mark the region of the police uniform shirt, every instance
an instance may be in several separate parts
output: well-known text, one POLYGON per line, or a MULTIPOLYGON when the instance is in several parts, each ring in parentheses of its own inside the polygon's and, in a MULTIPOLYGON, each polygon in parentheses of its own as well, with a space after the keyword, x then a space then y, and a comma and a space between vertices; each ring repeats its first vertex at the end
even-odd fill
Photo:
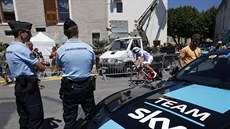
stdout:
POLYGON ((67 78, 73 81, 80 81, 85 79, 90 76, 91 76, 92 65, 94 62, 95 58, 95 54, 92 48, 92 47, 85 43, 84 43, 79 39, 69 39, 65 44, 58 48, 56 58, 57 56, 56 61, 59 66, 61 66, 63 72, 62 76, 67 78))
POLYGON ((11 71, 13 76, 16 77, 18 77, 20 75, 36 75, 36 71, 34 65, 38 60, 27 47, 22 43, 17 41, 13 41, 9 44, 11 45, 6 49, 6 57, 9 67, 10 71, 11 71))

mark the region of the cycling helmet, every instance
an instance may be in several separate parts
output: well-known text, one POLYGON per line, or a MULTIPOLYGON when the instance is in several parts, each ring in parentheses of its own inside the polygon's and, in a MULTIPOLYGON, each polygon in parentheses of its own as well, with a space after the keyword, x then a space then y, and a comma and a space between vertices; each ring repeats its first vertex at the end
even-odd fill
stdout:
POLYGON ((135 47, 131 50, 135 53, 136 53, 140 51, 141 49, 139 47, 135 47))

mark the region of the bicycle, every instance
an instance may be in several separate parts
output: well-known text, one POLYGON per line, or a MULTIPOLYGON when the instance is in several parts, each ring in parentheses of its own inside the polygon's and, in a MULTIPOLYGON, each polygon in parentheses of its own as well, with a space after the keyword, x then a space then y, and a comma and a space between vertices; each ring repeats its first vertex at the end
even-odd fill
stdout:
POLYGON ((131 83, 134 87, 139 86, 143 86, 147 84, 149 84, 157 80, 162 80, 162 74, 160 70, 154 70, 156 71, 158 75, 154 78, 149 78, 148 75, 151 74, 149 69, 148 71, 146 68, 135 65, 132 68, 132 70, 130 75, 130 79, 131 83))

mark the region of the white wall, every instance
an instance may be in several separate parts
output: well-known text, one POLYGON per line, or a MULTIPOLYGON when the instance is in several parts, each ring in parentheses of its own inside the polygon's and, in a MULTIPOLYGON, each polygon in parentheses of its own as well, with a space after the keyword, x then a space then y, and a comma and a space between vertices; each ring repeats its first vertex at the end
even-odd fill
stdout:
POLYGON ((215 40, 217 41, 218 39, 222 39, 223 37, 223 35, 225 31, 226 30, 230 28, 230 0, 224 0, 226 1, 222 1, 218 9, 218 12, 216 18, 215 34, 215 40))
MULTIPOLYGON (((108 9, 108 22, 111 20, 128 20, 128 31, 130 32, 136 29, 135 26, 134 20, 137 20, 152 2, 154 0, 121 0, 123 4, 123 13, 117 13, 116 9, 116 5, 114 1, 113 3, 113 0, 108 0, 108 5, 107 3, 108 9)), ((149 26, 146 32, 149 39, 149 42, 152 43, 154 39, 155 40, 161 40, 161 44, 164 44, 162 43, 167 42, 167 14, 168 4, 168 0, 159 0, 159 4, 157 8, 153 14, 151 19, 149 23, 149 26), (161 26, 161 28, 158 27, 161 26)))

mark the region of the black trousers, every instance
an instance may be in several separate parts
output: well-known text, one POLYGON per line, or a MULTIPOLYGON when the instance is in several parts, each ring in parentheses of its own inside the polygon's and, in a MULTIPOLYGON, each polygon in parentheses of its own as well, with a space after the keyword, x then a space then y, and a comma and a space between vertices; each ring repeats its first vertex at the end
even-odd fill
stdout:
POLYGON ((42 102, 39 88, 37 86, 35 89, 33 93, 28 93, 27 87, 25 86, 20 85, 18 82, 16 82, 15 89, 16 103, 17 107, 17 111, 19 115, 20 118, 19 119, 20 129, 42 129, 43 127, 43 125, 44 115, 42 102))
POLYGON ((95 106, 94 96, 92 88, 89 85, 89 81, 84 81, 80 82, 75 82, 70 84, 72 85, 71 87, 73 88, 63 89, 63 108, 64 112, 63 114, 63 118, 65 122, 65 126, 64 129, 72 129, 76 128, 78 112, 78 105, 80 104, 86 115, 92 110, 95 106))

